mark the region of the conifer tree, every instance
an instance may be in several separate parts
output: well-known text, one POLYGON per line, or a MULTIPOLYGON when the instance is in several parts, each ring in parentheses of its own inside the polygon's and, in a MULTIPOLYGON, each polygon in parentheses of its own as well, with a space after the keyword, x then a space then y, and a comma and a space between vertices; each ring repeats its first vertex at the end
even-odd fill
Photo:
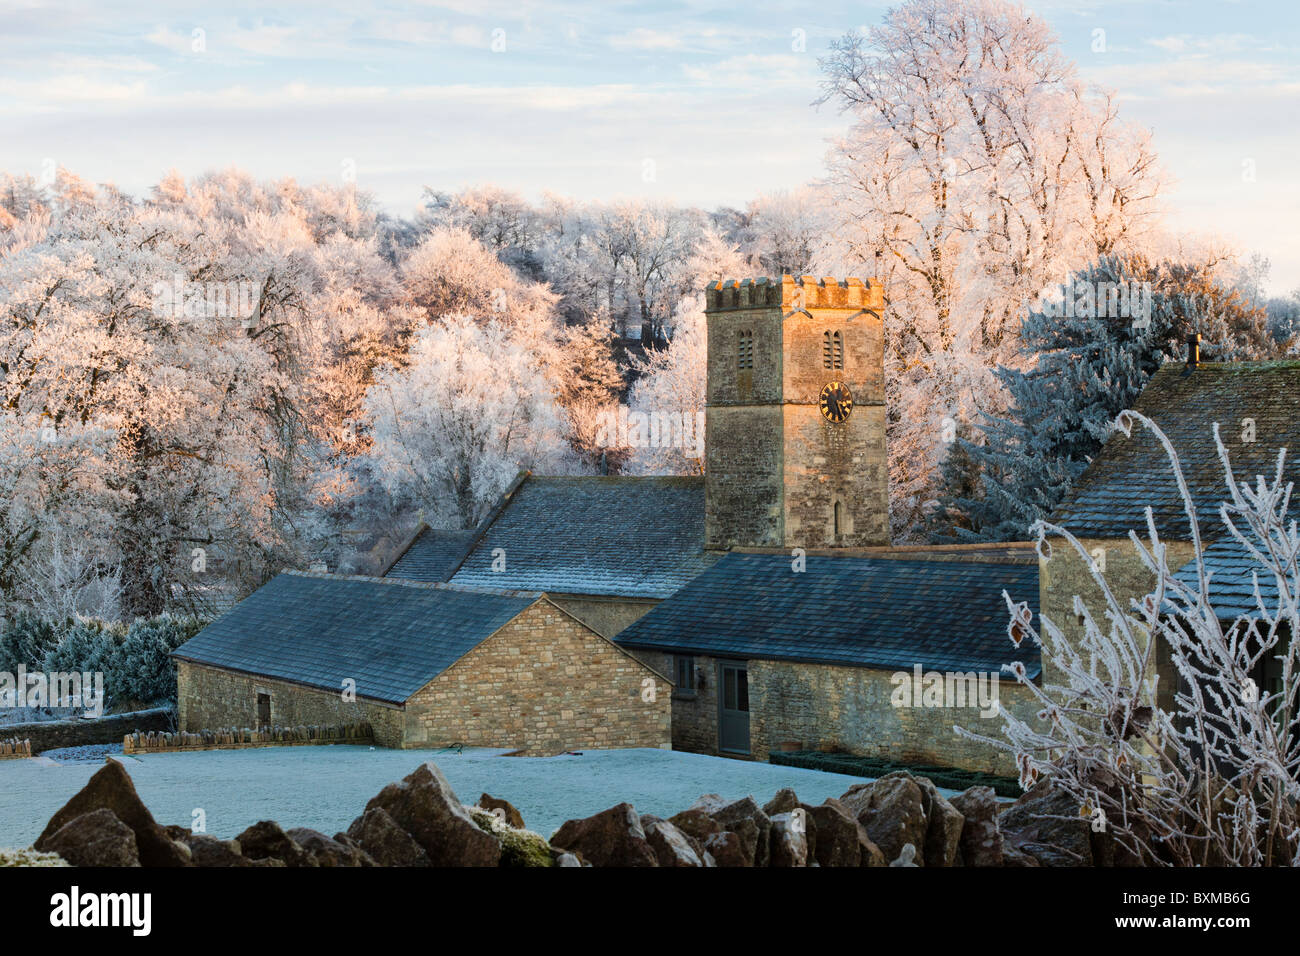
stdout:
POLYGON ((945 492, 933 519, 932 532, 938 539, 981 540, 1025 540, 1030 524, 1049 515, 1069 493, 1101 445, 1116 414, 1133 404, 1155 371, 1166 361, 1185 359, 1189 334, 1200 333, 1206 361, 1228 361, 1265 357, 1277 349, 1266 331, 1266 313, 1217 281, 1209 265, 1200 263, 1151 262, 1140 256, 1106 255, 1071 275, 1057 296, 1041 299, 1027 310, 1021 329, 1021 352, 1037 359, 1027 369, 1000 367, 996 373, 1011 399, 1004 415, 985 415, 955 441, 944 464, 945 492))

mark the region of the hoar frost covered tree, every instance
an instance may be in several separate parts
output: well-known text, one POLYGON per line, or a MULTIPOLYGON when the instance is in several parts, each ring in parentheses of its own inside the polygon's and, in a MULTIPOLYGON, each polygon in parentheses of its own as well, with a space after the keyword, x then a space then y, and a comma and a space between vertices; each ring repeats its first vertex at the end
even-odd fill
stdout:
POLYGON ((961 423, 998 396, 993 367, 1015 362, 1020 305, 1080 263, 1139 242, 1154 212, 1161 181, 1146 133, 1119 120, 1111 96, 1085 89, 1044 22, 1005 0, 910 0, 888 11, 881 25, 840 39, 823 62, 826 100, 853 114, 854 126, 829 155, 831 184, 836 194, 838 252, 823 260, 831 267, 877 275, 885 282, 889 318, 886 334, 892 524, 894 537, 915 537, 938 487, 945 417, 961 423))
MULTIPOLYGON (((373 244, 374 217, 354 190, 257 183, 237 171, 192 180, 168 176, 148 201, 136 203, 107 186, 93 190, 68 175, 56 177, 53 195, 38 190, 21 205, 24 217, 0 242, 0 441, 5 449, 0 474, 6 492, 0 528, 0 603, 33 602, 32 587, 73 583, 91 599, 94 581, 116 589, 121 614, 130 617, 172 608, 202 610, 212 592, 231 585, 243 591, 318 548, 309 520, 318 505, 312 484, 334 458, 350 450, 338 435, 354 417, 369 369, 396 350, 415 316, 393 300, 397 287, 373 244)), ((101 593, 97 609, 78 605, 78 613, 100 613, 112 596, 101 593)))
POLYGON ((553 396, 551 385, 524 343, 510 338, 500 323, 482 323, 468 316, 452 316, 418 332, 405 367, 381 372, 366 399, 373 442, 367 457, 389 493, 419 504, 431 525, 471 527, 483 518, 521 467, 556 474, 571 469, 564 417, 553 396))
POLYGON ((1035 525, 1040 558, 1050 561, 1054 547, 1065 547, 1086 563, 1106 605, 1101 619, 1076 596, 1074 610, 1083 623, 1082 637, 1067 639, 1058 623, 1044 617, 1036 630, 1028 604, 1008 595, 1012 641, 1030 640, 1041 647, 1044 676, 1041 685, 1028 678, 1022 664, 1013 666, 1017 680, 1041 706, 1034 721, 1024 721, 1004 709, 1003 737, 993 738, 957 728, 958 733, 1011 752, 1026 790, 1046 779, 1080 802, 1081 812, 1100 821, 1133 861, 1149 865, 1208 866, 1300 866, 1300 639, 1300 540, 1281 450, 1275 474, 1242 481, 1234 474, 1216 424, 1215 436, 1224 473, 1226 497, 1220 507, 1221 528, 1202 529, 1175 450, 1155 423, 1127 409, 1116 418, 1115 427, 1128 435, 1135 426, 1150 429, 1164 446, 1184 501, 1196 556, 1196 579, 1188 584, 1174 574, 1148 508, 1146 539, 1131 531, 1131 543, 1156 584, 1151 593, 1122 607, 1082 543, 1063 528, 1042 521, 1035 525), (1231 621, 1221 621, 1212 604, 1213 583, 1202 558, 1206 534, 1234 540, 1252 562, 1256 609, 1231 621), (1154 662, 1163 645, 1179 678, 1172 693, 1160 688, 1154 662), (1261 688, 1254 677, 1266 662, 1279 678, 1261 688))
POLYGON ((647 360, 636 365, 640 376, 629 393, 629 413, 639 413, 644 418, 636 420, 640 430, 636 447, 631 449, 628 471, 644 474, 704 474, 703 445, 707 374, 707 332, 703 296, 692 296, 683 299, 675 313, 673 338, 667 348, 651 353, 647 360))

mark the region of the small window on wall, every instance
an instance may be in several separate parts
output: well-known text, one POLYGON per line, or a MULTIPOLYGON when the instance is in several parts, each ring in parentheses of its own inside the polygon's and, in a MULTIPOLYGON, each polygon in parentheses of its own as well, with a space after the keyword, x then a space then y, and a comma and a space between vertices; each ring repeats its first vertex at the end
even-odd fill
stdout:
POLYGON ((674 657, 675 671, 675 692, 693 695, 696 691, 696 675, 695 660, 693 656, 678 655, 674 657))
POLYGON ((269 693, 263 693, 259 692, 257 695, 257 718, 259 728, 269 727, 271 723, 271 698, 269 693))
POLYGON ((753 347, 753 332, 748 330, 739 331, 738 337, 737 360, 739 369, 750 369, 754 368, 753 347))
POLYGON ((823 354, 824 368, 830 370, 843 370, 843 344, 841 331, 825 331, 823 338, 823 354))

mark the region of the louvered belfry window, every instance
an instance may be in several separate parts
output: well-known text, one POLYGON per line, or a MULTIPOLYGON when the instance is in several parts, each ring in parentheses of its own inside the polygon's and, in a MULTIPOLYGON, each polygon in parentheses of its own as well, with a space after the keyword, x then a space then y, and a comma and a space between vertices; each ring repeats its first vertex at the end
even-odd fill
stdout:
POLYGON ((843 369, 843 344, 841 332, 837 331, 825 331, 823 338, 823 360, 825 369, 838 370, 843 369))
POLYGON ((753 345, 753 332, 748 330, 744 330, 739 333, 737 359, 739 369, 750 369, 754 368, 753 345))

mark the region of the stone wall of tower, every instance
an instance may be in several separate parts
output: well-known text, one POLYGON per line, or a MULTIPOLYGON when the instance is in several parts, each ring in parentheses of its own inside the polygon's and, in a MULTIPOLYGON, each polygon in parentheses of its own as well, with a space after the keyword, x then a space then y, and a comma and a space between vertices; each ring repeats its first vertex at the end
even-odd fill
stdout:
POLYGON ((783 541, 783 511, 782 324, 778 290, 775 304, 769 305, 765 286, 746 287, 743 303, 739 295, 729 300, 727 308, 707 311, 708 349, 706 425, 706 548, 726 548, 737 545, 781 545, 783 541), (752 368, 741 368, 742 336, 748 334, 752 368))
POLYGON ((706 417, 706 541, 709 548, 744 546, 826 547, 888 544, 888 473, 886 457, 883 358, 883 292, 878 282, 785 276, 779 281, 764 279, 716 283, 707 290, 708 350, 708 401, 706 417), (833 379, 849 385, 855 409, 845 423, 828 422, 819 408, 821 388, 833 379), (824 345, 826 332, 839 333, 841 359, 826 369, 824 345), (752 347, 743 343, 745 334, 752 335, 752 347), (752 368, 741 358, 752 353, 752 368))
POLYGON ((879 284, 864 288, 861 302, 845 303, 847 288, 834 284, 840 296, 807 297, 806 311, 792 311, 784 320, 783 378, 784 382, 784 546, 811 548, 888 545, 888 469, 885 454, 885 403, 883 369, 883 297, 879 284), (832 423, 822 416, 819 405, 821 388, 833 380, 847 384, 854 399, 854 409, 846 422, 832 423), (842 368, 825 368, 824 333, 839 333, 843 344, 842 368), (835 526, 835 506, 840 504, 839 530, 835 526))

